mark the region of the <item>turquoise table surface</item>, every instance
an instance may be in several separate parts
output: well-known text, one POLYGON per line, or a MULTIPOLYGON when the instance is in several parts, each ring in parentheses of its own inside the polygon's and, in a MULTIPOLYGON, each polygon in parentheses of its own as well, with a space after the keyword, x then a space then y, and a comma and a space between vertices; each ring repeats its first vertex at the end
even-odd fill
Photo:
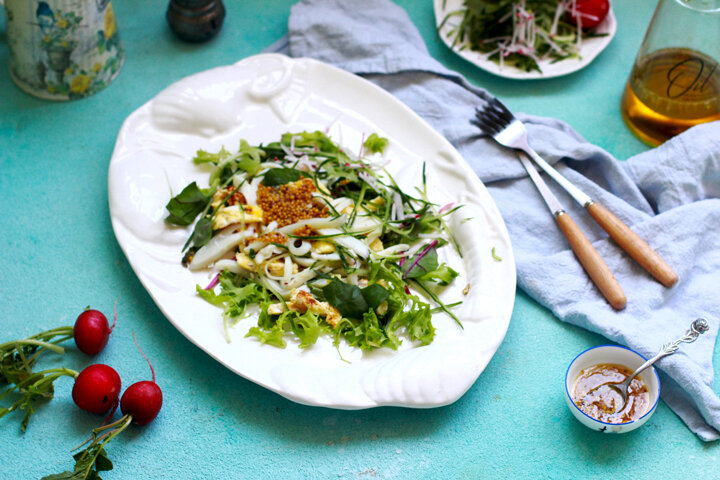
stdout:
MULTIPOLYGON (((173 37, 165 22, 166 0, 115 0, 115 11, 126 54, 125 66, 113 84, 95 96, 73 102, 55 103, 35 99, 21 92, 10 80, 4 17, 0 25, 0 343, 56 326, 72 324, 86 304, 110 314, 118 296, 118 325, 105 351, 91 360, 70 345, 65 356, 48 355, 43 364, 79 369, 91 362, 109 363, 117 369, 126 385, 149 378, 149 368, 132 343, 132 331, 151 360, 166 399, 158 420, 144 427, 132 427, 107 446, 116 468, 102 475, 105 479, 192 479, 196 478, 295 479, 597 478, 611 473, 617 478, 720 478, 720 442, 706 444, 696 437, 663 402, 647 424, 634 432, 613 436, 590 431, 575 420, 564 405, 563 379, 568 364, 578 352, 606 340, 561 321, 519 291, 507 336, 484 372, 463 397, 450 406, 435 409, 379 408, 354 412, 298 405, 232 373, 181 335, 160 312, 135 276, 114 237, 108 211, 107 182, 108 164, 119 128, 127 116, 173 82, 191 74, 259 53, 286 32, 291 0, 226 0, 227 16, 220 36, 204 44, 186 44, 173 37)), ((563 78, 529 82, 505 80, 480 71, 449 51, 435 35, 432 0, 397 0, 407 9, 434 58, 500 97, 514 110, 563 119, 589 140, 623 160, 647 149, 625 128, 618 110, 619 98, 656 2, 648 0, 614 0, 619 32, 609 46, 588 68, 563 78)), ((103 418, 77 410, 70 397, 71 379, 58 379, 55 399, 39 407, 26 433, 19 432, 20 414, 16 412, 0 419, 0 479, 30 479, 72 468, 71 449, 83 441, 103 418)), ((720 347, 716 346, 714 365, 720 368, 720 347)))

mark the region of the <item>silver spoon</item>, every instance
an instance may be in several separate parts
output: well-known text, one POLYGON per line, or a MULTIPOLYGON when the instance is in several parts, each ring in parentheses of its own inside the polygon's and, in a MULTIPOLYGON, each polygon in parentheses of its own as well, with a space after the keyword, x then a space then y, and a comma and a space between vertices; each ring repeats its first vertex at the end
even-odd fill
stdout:
POLYGON ((699 318, 692 322, 690 329, 686 331, 684 335, 673 342, 665 344, 655 356, 648 360, 638 368, 622 382, 605 383, 594 388, 588 392, 586 396, 589 395, 602 387, 607 387, 615 391, 622 397, 622 404, 615 403, 614 413, 622 411, 627 403, 627 394, 629 385, 636 376, 662 358, 672 354, 678 350, 681 343, 692 343, 703 333, 707 331, 709 327, 707 320, 703 318, 699 318))

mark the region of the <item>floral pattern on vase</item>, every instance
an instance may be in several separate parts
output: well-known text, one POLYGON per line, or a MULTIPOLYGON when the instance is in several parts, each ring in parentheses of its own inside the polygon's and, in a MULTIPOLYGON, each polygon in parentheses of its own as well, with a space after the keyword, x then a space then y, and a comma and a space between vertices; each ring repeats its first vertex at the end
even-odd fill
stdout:
POLYGON ((123 63, 124 51, 119 36, 112 2, 108 0, 52 0, 32 2, 25 0, 6 0, 10 49, 10 71, 14 81, 26 92, 39 97, 56 100, 76 99, 91 95, 105 88, 119 72, 123 63))

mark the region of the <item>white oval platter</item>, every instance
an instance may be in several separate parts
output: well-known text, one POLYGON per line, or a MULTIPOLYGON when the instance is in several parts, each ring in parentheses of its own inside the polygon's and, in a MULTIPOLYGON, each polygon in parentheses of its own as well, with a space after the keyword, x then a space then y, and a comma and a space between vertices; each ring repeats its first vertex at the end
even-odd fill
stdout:
POLYGON ((443 22, 449 13, 463 9, 464 0, 433 0, 436 22, 440 37, 449 48, 458 55, 482 69, 488 72, 501 77, 520 80, 533 79, 547 79, 566 75, 577 71, 589 65, 609 44, 615 35, 617 28, 617 21, 611 8, 606 18, 594 29, 598 33, 607 35, 600 37, 594 37, 583 39, 580 51, 580 58, 573 58, 553 63, 551 60, 540 60, 539 65, 542 72, 533 71, 526 72, 511 66, 501 66, 493 60, 488 59, 486 54, 471 50, 467 46, 467 42, 454 43, 454 39, 451 35, 452 30, 460 21, 460 17, 447 19, 449 21, 443 22))
POLYGON ((169 321, 194 344, 239 375, 302 404, 351 409, 381 406, 435 407, 454 402, 470 388, 490 360, 505 336, 514 304, 516 277, 513 253, 503 220, 484 186, 453 147, 404 104, 362 78, 311 59, 292 59, 278 54, 263 54, 187 77, 167 88, 126 118, 119 134, 109 168, 109 201, 112 224, 117 239, 136 275, 169 321), (366 352, 342 344, 337 349, 329 338, 321 338, 315 346, 302 351, 291 338, 285 350, 266 345, 244 335, 257 322, 254 316, 242 320, 231 329, 232 342, 228 343, 223 334, 221 310, 203 301, 195 293, 196 285, 205 286, 210 280, 210 273, 192 272, 181 266, 182 247, 191 229, 168 226, 164 221, 166 202, 192 180, 205 187, 209 173, 190 161, 198 149, 216 151, 223 147, 237 149, 240 138, 255 144, 278 140, 283 132, 324 130, 341 145, 359 147, 365 135, 374 132, 389 139, 387 168, 405 191, 421 184, 422 165, 425 161, 430 199, 440 205, 453 201, 464 205, 449 221, 462 250, 462 259, 446 246, 441 252, 443 259, 462 274, 441 296, 446 302, 463 301, 454 311, 464 324, 462 329, 446 314, 433 315, 436 337, 429 346, 416 346, 407 341, 397 350, 366 352), (493 259, 492 248, 502 261, 493 259), (467 295, 462 290, 469 284, 467 295))

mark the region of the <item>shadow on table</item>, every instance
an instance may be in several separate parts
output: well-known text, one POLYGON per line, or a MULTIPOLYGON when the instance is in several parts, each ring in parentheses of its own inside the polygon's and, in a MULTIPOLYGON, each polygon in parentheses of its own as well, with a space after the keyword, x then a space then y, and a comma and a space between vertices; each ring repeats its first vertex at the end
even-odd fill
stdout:
MULTIPOLYGON (((591 430, 581 424, 571 415, 567 415, 563 421, 567 424, 562 427, 568 435, 567 440, 568 448, 576 455, 582 458, 584 462, 598 466, 614 466, 636 455, 637 451, 633 448, 637 441, 641 439, 640 429, 622 434, 609 434, 591 430)), ((650 424, 642 428, 651 428, 650 424)))
POLYGON ((333 446, 373 441, 385 438, 424 438, 433 434, 455 420, 461 411, 473 404, 473 408, 482 408, 482 398, 470 398, 466 395, 452 405, 429 409, 418 409, 398 407, 381 407, 359 410, 342 410, 298 404, 239 376, 223 367, 203 353, 196 365, 185 364, 187 379, 203 392, 201 396, 214 399, 211 405, 203 405, 202 408, 208 408, 212 417, 225 417, 224 428, 242 427, 244 431, 261 430, 263 435, 282 438, 287 442, 333 446), (206 379, 193 378, 201 371, 211 372, 206 379))
MULTIPOLYGON (((474 397, 470 400, 466 395, 450 406, 430 409, 416 409, 396 407, 384 407, 361 410, 339 410, 297 404, 230 371, 188 340, 168 323, 137 279, 127 263, 123 261, 116 273, 124 298, 138 304, 134 309, 141 309, 146 319, 143 325, 148 331, 143 333, 144 342, 156 348, 160 359, 151 357, 158 375, 158 383, 164 390, 164 405, 157 422, 184 422, 183 430, 197 430, 198 435, 207 435, 208 429, 263 431, 291 442, 337 445, 390 437, 422 438, 436 431, 455 418, 458 411, 469 407, 469 403, 474 403, 473 409, 482 408, 482 402, 492 400, 474 397), (173 385, 167 389, 168 377, 171 371, 173 385)), ((129 439, 142 434, 142 429, 135 429, 124 436, 129 439)), ((495 382, 495 378, 481 378, 475 386, 495 382)))

